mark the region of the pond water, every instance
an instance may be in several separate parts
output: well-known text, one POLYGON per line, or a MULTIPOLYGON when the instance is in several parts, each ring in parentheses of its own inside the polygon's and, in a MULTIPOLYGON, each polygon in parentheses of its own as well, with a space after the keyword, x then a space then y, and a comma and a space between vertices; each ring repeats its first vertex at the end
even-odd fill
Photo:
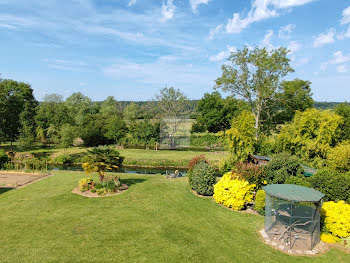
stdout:
MULTIPOLYGON (((179 170, 180 174, 183 176, 187 174, 187 170, 183 169, 169 169, 153 168, 149 168, 125 167, 121 167, 123 168, 119 168, 116 172, 121 173, 143 174, 172 174, 176 171, 174 170, 179 170)), ((81 165, 68 164, 52 164, 48 165, 48 170, 59 171, 83 171, 83 169, 81 165)))

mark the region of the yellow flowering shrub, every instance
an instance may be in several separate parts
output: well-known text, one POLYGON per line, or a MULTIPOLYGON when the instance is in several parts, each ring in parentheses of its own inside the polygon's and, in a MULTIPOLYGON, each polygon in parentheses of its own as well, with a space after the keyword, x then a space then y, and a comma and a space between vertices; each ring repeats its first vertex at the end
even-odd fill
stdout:
POLYGON ((325 202, 322 207, 322 213, 324 220, 324 226, 328 232, 337 237, 345 238, 350 236, 350 205, 345 203, 344 201, 335 202, 331 201, 329 202, 325 202))
POLYGON ((253 189, 255 188, 255 184, 250 184, 246 181, 239 178, 237 174, 230 172, 228 172, 221 178, 219 182, 215 184, 214 189, 214 193, 213 197, 217 203, 233 209, 238 211, 244 209, 245 205, 253 200, 253 189))
POLYGON ((337 243, 339 240, 339 238, 333 236, 332 234, 328 233, 322 233, 320 238, 321 240, 322 241, 326 243, 337 243))

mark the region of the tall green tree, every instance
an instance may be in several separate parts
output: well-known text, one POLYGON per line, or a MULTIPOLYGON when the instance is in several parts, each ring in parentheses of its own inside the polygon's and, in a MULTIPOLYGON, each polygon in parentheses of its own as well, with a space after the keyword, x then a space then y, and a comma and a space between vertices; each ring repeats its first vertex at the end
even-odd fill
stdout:
POLYGON ((127 131, 128 131, 127 126, 123 119, 119 116, 117 115, 115 115, 110 118, 109 118, 105 128, 105 136, 114 143, 118 144, 121 139, 126 135, 127 131))
POLYGON ((288 73, 293 71, 289 63, 290 60, 287 57, 288 50, 283 47, 269 51, 264 48, 261 49, 257 47, 251 51, 246 47, 231 53, 229 60, 232 65, 226 64, 222 65, 222 75, 216 79, 216 88, 222 89, 225 92, 229 92, 234 96, 242 98, 250 105, 255 121, 255 138, 258 139, 262 113, 267 109, 268 105, 267 101, 274 97, 281 81, 288 73))
POLYGON ((276 142, 277 152, 288 151, 309 161, 314 160, 320 164, 326 159, 329 152, 340 140, 341 136, 341 129, 343 122, 343 118, 334 112, 329 110, 319 110, 312 108, 302 112, 297 112, 292 122, 283 126, 280 133, 278 134, 276 142))
POLYGON ((25 144, 31 144, 35 138, 35 122, 34 118, 36 113, 37 102, 34 97, 32 87, 28 84, 11 80, 0 80, 0 87, 0 134, 3 136, 1 140, 10 140, 11 144, 20 137, 22 142, 25 144))
POLYGON ((344 123, 342 124, 341 131, 342 131, 341 138, 342 141, 349 140, 350 140, 350 104, 346 102, 338 105, 334 109, 337 114, 343 117, 344 123))
POLYGON ((52 129, 55 127, 57 129, 63 125, 67 124, 74 125, 74 120, 72 116, 71 116, 67 107, 64 102, 62 95, 56 94, 49 94, 44 96, 43 101, 39 103, 37 114, 35 117, 37 126, 37 139, 44 143, 52 143, 53 141, 52 136, 48 136, 54 134, 52 129))
POLYGON ((120 106, 113 96, 109 96, 106 100, 103 101, 100 107, 100 113, 103 115, 101 116, 111 117, 117 115, 121 115, 121 108, 120 106))
POLYGON ((139 118, 140 113, 140 109, 138 105, 137 104, 132 102, 125 107, 124 112, 124 119, 132 122, 139 118))
POLYGON ((229 128, 231 124, 233 117, 238 116, 241 111, 245 110, 249 110, 249 106, 244 102, 231 97, 228 97, 224 100, 219 92, 216 91, 210 94, 205 93, 203 98, 199 101, 197 109, 198 115, 195 123, 192 128, 192 131, 197 132, 202 132, 207 131, 215 133, 219 131, 223 131, 229 128))
POLYGON ((262 131, 266 134, 270 134, 271 131, 276 130, 276 127, 281 124, 292 121, 296 111, 304 112, 305 110, 310 108, 313 106, 314 102, 312 98, 311 87, 311 82, 299 79, 295 79, 290 81, 282 81, 280 84, 275 96, 271 98, 266 102, 267 104, 266 110, 262 112, 261 119, 263 124, 262 127, 262 131))
POLYGON ((73 141, 76 137, 76 131, 75 127, 74 127, 69 124, 64 124, 60 129, 59 136, 60 134, 60 144, 65 150, 65 155, 66 153, 66 149, 71 146, 73 145, 73 141))
POLYGON ((76 92, 78 93, 73 93, 71 96, 66 99, 65 104, 68 109, 69 115, 74 121, 73 125, 77 125, 80 126, 83 124, 85 116, 90 113, 92 113, 93 105, 93 104, 90 98, 84 95, 80 92, 76 92))

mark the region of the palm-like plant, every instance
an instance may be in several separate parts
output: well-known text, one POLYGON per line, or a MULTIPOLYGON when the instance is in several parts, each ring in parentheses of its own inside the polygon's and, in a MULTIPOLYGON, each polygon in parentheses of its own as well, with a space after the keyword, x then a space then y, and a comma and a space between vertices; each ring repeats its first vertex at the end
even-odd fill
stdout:
POLYGON ((109 170, 112 170, 118 168, 121 164, 123 160, 123 157, 120 157, 119 152, 116 150, 112 148, 108 147, 96 147, 91 150, 88 150, 89 153, 86 159, 86 162, 81 166, 83 167, 85 172, 88 173, 94 172, 98 172, 100 181, 103 181, 105 176, 105 172, 109 170))

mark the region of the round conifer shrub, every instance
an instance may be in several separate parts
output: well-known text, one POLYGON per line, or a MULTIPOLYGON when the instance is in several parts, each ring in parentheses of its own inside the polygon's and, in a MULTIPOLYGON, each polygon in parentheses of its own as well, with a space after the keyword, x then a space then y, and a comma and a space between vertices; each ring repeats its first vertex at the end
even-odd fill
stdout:
POLYGON ((213 166, 205 162, 200 162, 196 164, 192 170, 190 183, 190 187, 198 193, 198 194, 208 196, 213 195, 214 187, 215 182, 216 184, 216 177, 215 170, 213 166))

